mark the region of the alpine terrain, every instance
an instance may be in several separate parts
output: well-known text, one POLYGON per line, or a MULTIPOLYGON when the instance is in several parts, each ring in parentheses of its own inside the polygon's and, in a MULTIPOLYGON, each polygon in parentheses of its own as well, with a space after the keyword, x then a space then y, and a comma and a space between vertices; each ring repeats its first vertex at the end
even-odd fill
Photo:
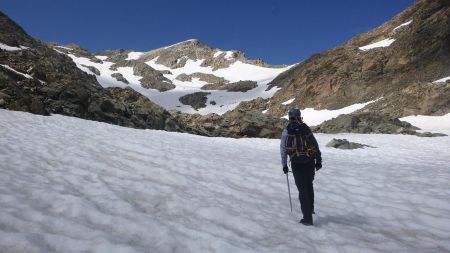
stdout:
POLYGON ((272 65, 260 59, 248 59, 242 51, 215 48, 193 39, 142 52, 131 49, 116 49, 94 52, 84 49, 83 45, 46 42, 32 37, 4 13, 0 15, 0 252, 16 253, 73 252, 78 253, 202 252, 450 252, 450 46, 450 0, 419 0, 413 5, 385 23, 338 46, 291 65, 272 65), (314 181, 314 213, 314 225, 302 226, 299 196, 292 172, 299 173, 280 160, 280 135, 287 136, 288 111, 294 109, 312 129, 321 151, 320 171, 312 169, 309 175, 314 181))

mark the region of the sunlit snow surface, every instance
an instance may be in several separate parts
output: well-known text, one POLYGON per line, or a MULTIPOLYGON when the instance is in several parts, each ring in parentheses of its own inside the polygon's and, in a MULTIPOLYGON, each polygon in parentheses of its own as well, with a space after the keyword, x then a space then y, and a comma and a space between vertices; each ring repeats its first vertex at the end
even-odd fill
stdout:
POLYGON ((366 135, 350 134, 334 135, 316 134, 323 153, 323 169, 316 174, 316 211, 314 228, 299 225, 300 212, 293 181, 290 175, 294 212, 290 214, 285 175, 281 171, 278 140, 209 138, 185 134, 148 130, 138 130, 56 115, 50 117, 0 110, 0 252, 225 252, 450 252, 450 155, 450 137, 424 138, 401 135, 366 135), (349 151, 326 148, 325 144, 334 137, 343 138, 377 147, 349 151))

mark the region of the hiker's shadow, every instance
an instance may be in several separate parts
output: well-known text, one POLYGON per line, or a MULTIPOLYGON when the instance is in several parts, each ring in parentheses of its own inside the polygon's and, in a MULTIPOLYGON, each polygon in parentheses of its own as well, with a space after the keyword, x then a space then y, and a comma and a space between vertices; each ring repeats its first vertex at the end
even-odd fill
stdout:
POLYGON ((314 225, 318 227, 324 226, 330 224, 336 224, 348 226, 359 226, 362 224, 369 224, 367 217, 359 215, 352 213, 348 213, 350 214, 342 215, 335 215, 322 217, 315 220, 314 225))

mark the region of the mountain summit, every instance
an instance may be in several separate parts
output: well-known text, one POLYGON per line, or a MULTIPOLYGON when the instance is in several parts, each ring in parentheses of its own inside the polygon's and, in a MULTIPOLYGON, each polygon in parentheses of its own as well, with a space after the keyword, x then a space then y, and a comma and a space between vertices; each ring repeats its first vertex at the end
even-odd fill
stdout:
POLYGON ((260 60, 247 59, 244 53, 237 51, 226 51, 210 47, 195 39, 192 39, 146 52, 137 52, 123 49, 100 52, 92 54, 78 46, 72 45, 63 46, 53 45, 54 49, 71 57, 80 69, 89 74, 95 75, 99 83, 104 87, 131 87, 158 104, 167 109, 172 109, 184 112, 205 114, 212 113, 222 114, 235 108, 241 102, 261 97, 270 98, 277 89, 267 89, 267 83, 290 67, 284 65, 276 66, 270 65, 260 60))

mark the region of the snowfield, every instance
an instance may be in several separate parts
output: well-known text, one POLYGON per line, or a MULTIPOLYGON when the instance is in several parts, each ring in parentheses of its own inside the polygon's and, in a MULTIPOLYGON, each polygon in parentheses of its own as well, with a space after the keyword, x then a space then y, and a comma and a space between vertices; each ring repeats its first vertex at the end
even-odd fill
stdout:
MULTIPOLYGON (((272 97, 280 88, 276 87, 266 91, 267 85, 272 80, 281 73, 294 66, 292 65, 282 68, 274 68, 262 67, 238 61, 233 63, 227 68, 215 70, 211 67, 205 67, 201 65, 205 59, 195 61, 190 59, 186 63, 183 67, 173 69, 161 64, 156 63, 157 57, 145 63, 158 71, 169 70, 172 74, 164 74, 177 88, 162 92, 155 89, 149 89, 142 87, 140 80, 143 77, 134 74, 133 68, 129 67, 120 67, 115 71, 109 68, 115 63, 106 61, 107 56, 96 56, 96 58, 101 59, 102 63, 93 62, 89 58, 83 57, 78 57, 70 53, 66 54, 76 63, 77 67, 88 74, 95 75, 102 87, 116 87, 125 88, 129 86, 138 92, 147 97, 152 101, 168 110, 176 110, 188 113, 196 113, 204 115, 211 113, 223 114, 235 108, 243 101, 249 101, 259 97, 266 98, 272 97), (257 82, 257 87, 246 92, 231 92, 224 90, 207 90, 207 91, 200 89, 208 82, 201 81, 197 78, 193 78, 192 81, 182 81, 175 79, 181 74, 185 74, 189 75, 196 73, 212 74, 218 77, 222 77, 231 82, 235 82, 249 80, 257 82), (201 91, 210 93, 207 97, 206 107, 196 110, 189 105, 182 104, 179 100, 179 97, 201 91), (129 84, 117 80, 110 75, 117 73, 122 74, 124 78, 128 80, 129 84), (99 70, 100 75, 96 75, 85 66, 92 66, 99 70)), ((138 59, 144 52, 129 52, 127 60, 138 59)), ((225 59, 231 59, 233 51, 219 51, 225 54, 225 59)), ((55 48, 58 52, 65 54, 55 48)))
POLYGON ((0 109, 0 252, 225 252, 450 252, 450 137, 422 138, 414 136, 342 134, 336 135, 316 134, 323 153, 323 169, 317 172, 315 182, 316 214, 314 227, 306 227, 298 223, 300 216, 299 205, 293 180, 290 175, 294 213, 290 213, 285 175, 281 171, 278 140, 211 138, 161 131, 132 129, 57 115, 46 117, 0 109), (377 147, 355 150, 338 150, 324 147, 334 136, 377 147))

